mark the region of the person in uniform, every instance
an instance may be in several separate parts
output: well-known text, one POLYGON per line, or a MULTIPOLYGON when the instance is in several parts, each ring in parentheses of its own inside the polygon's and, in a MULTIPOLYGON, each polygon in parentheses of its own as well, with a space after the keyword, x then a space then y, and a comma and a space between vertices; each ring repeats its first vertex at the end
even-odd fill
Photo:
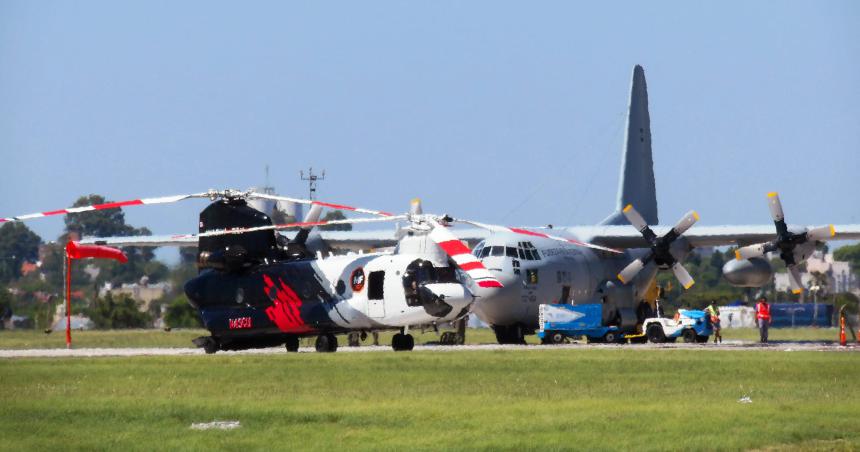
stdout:
POLYGON ((719 310, 715 307, 713 301, 704 311, 709 315, 712 325, 714 333, 714 343, 722 343, 721 331, 721 327, 719 314, 719 310))
POLYGON ((758 301, 755 308, 757 325, 760 332, 760 343, 768 343, 768 330, 772 320, 770 312, 770 306, 767 301, 767 297, 761 296, 758 301))

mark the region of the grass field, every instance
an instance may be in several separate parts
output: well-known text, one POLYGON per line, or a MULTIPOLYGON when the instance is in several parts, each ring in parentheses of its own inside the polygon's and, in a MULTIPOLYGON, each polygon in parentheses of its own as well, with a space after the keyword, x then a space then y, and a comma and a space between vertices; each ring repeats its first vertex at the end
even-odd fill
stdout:
POLYGON ((7 359, 0 362, 3 397, 0 406, 0 448, 8 450, 146 450, 397 449, 620 450, 855 449, 860 448, 858 420, 860 353, 826 352, 725 351, 602 349, 546 349, 531 351, 519 350, 349 354, 218 355, 206 356, 69 359, 7 359), (191 423, 238 419, 242 426, 232 431, 191 431, 191 423), (737 402, 745 394, 753 400, 748 405, 737 402))
MULTIPOLYGON (((208 331, 202 330, 120 330, 96 331, 73 331, 73 343, 75 348, 120 347, 170 347, 177 348, 192 347, 191 339, 203 335, 208 335, 208 331)), ((65 335, 62 330, 48 334, 33 330, 14 330, 8 331, 0 330, 0 349, 59 348, 65 348, 65 335)), ((834 328, 786 328, 770 330, 770 340, 775 341, 836 341, 838 337, 838 330, 834 328)), ((724 340, 758 341, 758 330, 751 328, 723 330, 724 340)), ((474 344, 495 343, 495 337, 490 329, 476 328, 467 330, 467 343, 474 344)), ((433 332, 412 331, 418 345, 439 340, 439 336, 433 332)), ((380 344, 389 345, 392 333, 380 333, 380 344)), ((528 336, 526 342, 536 344, 540 341, 534 336, 528 336)), ((303 345, 311 346, 314 339, 303 339, 303 345)), ((338 342, 344 347, 348 341, 341 335, 338 342)), ((364 344, 371 344, 372 340, 368 339, 364 344)))

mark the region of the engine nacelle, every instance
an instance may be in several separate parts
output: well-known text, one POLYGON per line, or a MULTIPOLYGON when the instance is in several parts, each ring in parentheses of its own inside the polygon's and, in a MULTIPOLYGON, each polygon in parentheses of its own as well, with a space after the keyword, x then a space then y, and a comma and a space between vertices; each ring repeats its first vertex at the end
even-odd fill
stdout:
POLYGON ((725 264, 722 269, 723 275, 730 284, 737 287, 760 287, 768 283, 773 276, 773 270, 768 261, 762 258, 752 258, 742 260, 732 259, 725 264))

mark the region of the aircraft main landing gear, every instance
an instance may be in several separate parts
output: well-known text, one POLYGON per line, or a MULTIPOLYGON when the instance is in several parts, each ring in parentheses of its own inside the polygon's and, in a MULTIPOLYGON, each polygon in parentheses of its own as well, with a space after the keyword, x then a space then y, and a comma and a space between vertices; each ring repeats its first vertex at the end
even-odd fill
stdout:
POLYGON ((521 325, 514 325, 506 326, 496 325, 492 327, 499 344, 511 344, 524 345, 526 344, 523 329, 521 325))
POLYGON ((391 344, 394 351, 411 351, 414 347, 414 337, 410 334, 396 333, 392 338, 392 342, 391 344))
POLYGON ((215 337, 209 336, 203 336, 195 339, 192 342, 199 347, 204 349, 206 354, 213 354, 217 352, 221 348, 219 342, 215 337))
POLYGON ((299 340, 298 336, 288 336, 285 343, 285 347, 288 352, 298 352, 299 348, 299 340))
POLYGON ((318 336, 315 343, 315 348, 317 352, 335 352, 338 346, 337 339, 334 335, 329 333, 330 334, 326 334, 318 336))

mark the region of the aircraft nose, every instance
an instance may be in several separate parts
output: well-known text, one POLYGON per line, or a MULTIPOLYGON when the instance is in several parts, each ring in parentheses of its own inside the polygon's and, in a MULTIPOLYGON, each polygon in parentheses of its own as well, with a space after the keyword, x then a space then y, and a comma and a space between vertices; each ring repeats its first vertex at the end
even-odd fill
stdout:
POLYGON ((432 315, 437 317, 446 319, 450 317, 455 317, 472 303, 474 298, 467 288, 460 284, 440 284, 427 284, 422 287, 419 296, 426 311, 432 315))
POLYGON ((494 271, 493 275, 502 283, 503 287, 499 288, 486 288, 474 287, 475 300, 471 306, 471 309, 481 320, 490 324, 503 324, 509 321, 509 317, 518 311, 515 308, 519 302, 520 288, 521 284, 519 276, 509 272, 498 272, 494 271))

